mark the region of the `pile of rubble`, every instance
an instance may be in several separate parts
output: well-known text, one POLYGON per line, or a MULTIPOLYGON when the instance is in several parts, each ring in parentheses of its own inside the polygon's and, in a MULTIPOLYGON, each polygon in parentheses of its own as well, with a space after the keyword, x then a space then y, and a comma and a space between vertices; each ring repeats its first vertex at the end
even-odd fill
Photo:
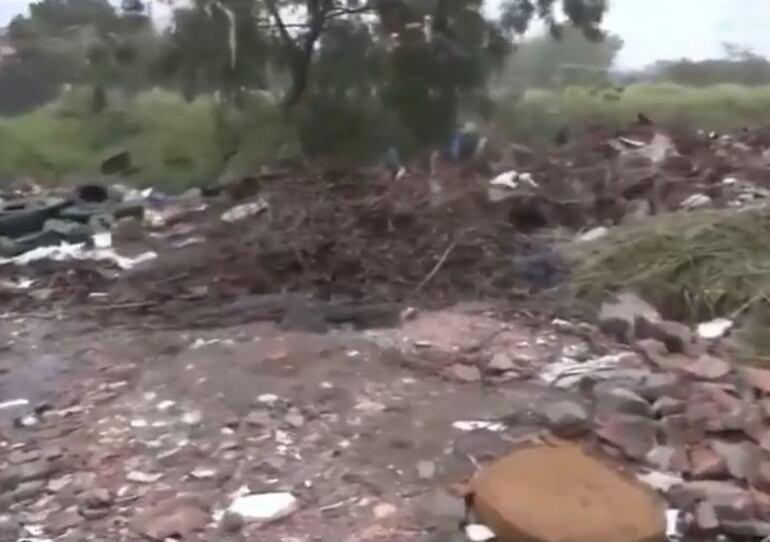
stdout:
MULTIPOLYGON (((564 359, 545 368, 540 377, 550 384, 564 389, 581 390, 587 402, 567 400, 548 406, 542 414, 553 433, 563 437, 589 439, 598 454, 628 463, 637 474, 638 479, 664 496, 677 517, 677 529, 695 537, 722 533, 741 538, 762 539, 770 535, 770 370, 735 366, 728 362, 730 352, 729 337, 723 337, 732 325, 727 319, 702 324, 696 332, 682 324, 663 320, 651 306, 632 294, 622 294, 617 300, 604 306, 600 318, 603 331, 618 340, 634 346, 634 351, 592 360, 564 359)), ((570 327, 565 321, 559 326, 570 327)))

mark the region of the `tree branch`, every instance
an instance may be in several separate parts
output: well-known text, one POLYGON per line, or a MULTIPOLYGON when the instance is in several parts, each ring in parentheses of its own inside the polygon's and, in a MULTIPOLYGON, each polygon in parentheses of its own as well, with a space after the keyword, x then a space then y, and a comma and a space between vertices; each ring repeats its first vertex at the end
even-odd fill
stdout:
POLYGON ((265 4, 269 13, 275 22, 275 25, 278 29, 280 35, 286 46, 291 48, 296 51, 300 49, 298 44, 292 37, 288 30, 287 26, 280 13, 280 9, 277 5, 276 0, 265 0, 265 4))

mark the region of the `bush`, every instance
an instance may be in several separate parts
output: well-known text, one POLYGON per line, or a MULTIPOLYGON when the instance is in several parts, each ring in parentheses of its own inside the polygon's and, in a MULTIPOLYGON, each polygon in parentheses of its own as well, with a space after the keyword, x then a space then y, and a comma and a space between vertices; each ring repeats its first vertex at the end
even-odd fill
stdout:
POLYGON ((623 124, 635 120, 637 112, 644 112, 656 121, 686 120, 706 130, 727 130, 770 121, 770 86, 748 87, 727 84, 700 88, 686 87, 674 84, 637 84, 626 87, 623 91, 604 88, 570 87, 560 91, 536 89, 527 91, 523 96, 515 95, 499 98, 500 126, 511 137, 518 140, 533 142, 548 142, 558 130, 566 125, 578 128, 587 124, 601 122, 612 124, 623 124))

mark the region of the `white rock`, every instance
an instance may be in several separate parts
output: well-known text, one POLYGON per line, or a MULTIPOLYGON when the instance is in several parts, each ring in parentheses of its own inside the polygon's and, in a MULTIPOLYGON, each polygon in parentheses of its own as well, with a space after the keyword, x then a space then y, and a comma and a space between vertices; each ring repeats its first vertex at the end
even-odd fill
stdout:
POLYGON ((652 471, 650 472, 637 474, 637 479, 644 484, 661 493, 665 494, 669 492, 672 487, 683 483, 683 479, 679 476, 659 471, 652 471))
POLYGON ((288 516, 296 510, 298 506, 298 501, 291 493, 283 492, 278 492, 274 493, 254 494, 239 496, 235 498, 228 508, 229 512, 240 515, 245 521, 273 521, 281 519, 288 516))
POLYGON ((236 206, 223 213, 222 220, 228 222, 234 222, 261 212, 268 209, 269 205, 267 201, 261 198, 256 201, 236 206))
POLYGON ((725 318, 718 318, 711 321, 699 324, 697 328, 698 335, 702 338, 707 339, 717 339, 723 337, 734 325, 733 321, 725 318))

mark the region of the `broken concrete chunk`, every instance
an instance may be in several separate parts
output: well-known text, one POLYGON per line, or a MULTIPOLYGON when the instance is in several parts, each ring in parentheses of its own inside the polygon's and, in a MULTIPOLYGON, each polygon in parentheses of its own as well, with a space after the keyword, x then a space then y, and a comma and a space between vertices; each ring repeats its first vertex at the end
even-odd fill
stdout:
POLYGON ((543 414, 547 422, 550 429, 556 434, 564 436, 577 436, 587 431, 589 427, 589 415, 586 409, 578 403, 573 401, 561 401, 556 403, 546 405, 544 409, 543 414))
POLYGON ((481 381, 481 371, 475 366, 463 364, 454 364, 449 369, 449 373, 453 378, 462 382, 472 383, 481 381))
POLYGON ((649 464, 665 472, 677 472, 681 473, 689 471, 689 463, 687 455, 683 449, 679 449, 669 446, 657 446, 648 453, 646 460, 649 464))
POLYGON ((647 329, 662 319, 656 309, 647 303, 635 294, 631 293, 622 293, 612 302, 604 303, 601 308, 599 316, 600 326, 604 332, 618 340, 630 343, 638 337, 637 328, 647 329))
POLYGON ((619 387, 615 387, 611 382, 597 384, 594 389, 594 396, 596 403, 596 411, 598 416, 609 416, 615 414, 624 414, 647 417, 652 416, 652 409, 649 403, 643 398, 634 392, 628 389, 619 387))
POLYGON ((754 388, 765 394, 770 394, 770 370, 748 367, 743 369, 743 375, 746 381, 754 388))
POLYGON ((681 388, 679 379, 676 375, 668 373, 655 373, 647 376, 642 382, 638 389, 639 393, 646 399, 653 402, 662 397, 678 397, 681 392, 681 388))
POLYGON ((719 456, 723 458, 727 466, 728 471, 731 477, 741 480, 747 480, 755 478, 760 466, 760 452, 757 446, 749 442, 741 442, 735 443, 717 440, 712 442, 713 449, 719 456))
POLYGON ((553 446, 539 446, 518 450, 502 458, 479 472, 471 484, 474 495, 474 512, 481 521, 490 527, 500 540, 527 540, 541 542, 653 542, 665 539, 664 503, 651 491, 637 482, 628 480, 612 469, 588 456, 577 446, 564 444, 553 446))
POLYGON ((196 499, 179 497, 162 501, 136 515, 132 523, 134 530, 154 540, 165 540, 171 538, 187 538, 198 532, 203 531, 209 523, 210 514, 196 499))
POLYGON ((713 505, 720 520, 728 520, 739 521, 753 518, 754 510, 754 503, 750 492, 733 482, 723 481, 704 480, 686 482, 671 489, 668 497, 681 508, 692 509, 700 501, 707 501, 713 505))
POLYGON ((275 521, 286 517, 294 512, 298 506, 298 500, 290 493, 282 493, 249 494, 239 495, 234 499, 228 508, 228 512, 239 515, 247 522, 266 522, 275 521))
POLYGON ((684 371, 690 375, 705 380, 718 380, 724 378, 731 372, 732 368, 729 364, 721 359, 706 354, 701 356, 694 362, 684 367, 684 371))
POLYGON ((600 422, 596 432, 600 439, 618 448, 629 458, 643 460, 655 445, 656 429, 656 423, 646 417, 623 415, 615 415, 600 422))
POLYGON ((692 478, 696 480, 701 480, 711 478, 720 478, 726 476, 727 472, 727 465, 725 459, 714 451, 708 444, 695 445, 690 450, 690 465, 692 478))
POLYGON ((682 414, 685 410, 686 402, 669 397, 660 397, 652 406, 652 410, 655 415, 661 417, 678 414, 682 414))
POLYGON ((663 321, 659 321, 650 323, 652 324, 645 327, 646 335, 663 343, 669 352, 676 354, 689 353, 694 343, 693 334, 688 326, 677 322, 663 321))
POLYGON ((694 511, 694 519, 697 530, 702 533, 707 533, 715 531, 719 526, 719 522, 716 511, 713 505, 707 501, 701 501, 696 507, 694 511))

